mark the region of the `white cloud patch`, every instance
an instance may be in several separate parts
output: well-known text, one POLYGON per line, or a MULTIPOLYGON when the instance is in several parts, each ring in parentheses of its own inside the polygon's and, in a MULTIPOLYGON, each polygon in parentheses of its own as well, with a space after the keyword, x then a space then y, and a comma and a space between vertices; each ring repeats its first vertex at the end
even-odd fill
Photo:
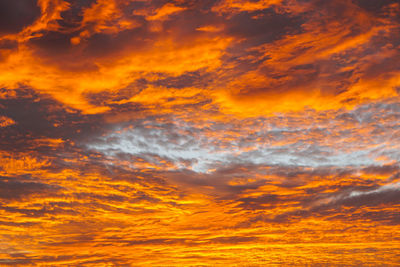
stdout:
POLYGON ((113 157, 120 152, 142 157, 150 161, 154 160, 152 155, 173 161, 178 168, 189 168, 197 172, 206 172, 228 164, 240 163, 320 167, 327 166, 344 167, 349 166, 362 167, 376 164, 378 159, 381 164, 391 160, 400 161, 399 143, 400 145, 399 121, 395 121, 396 115, 400 115, 400 108, 396 105, 384 105, 377 104, 363 106, 348 112, 342 111, 319 118, 314 118, 309 114, 302 117, 283 117, 261 118, 258 124, 237 121, 232 124, 225 124, 221 122, 212 122, 208 128, 202 128, 194 122, 170 121, 163 123, 148 121, 140 123, 136 123, 130 127, 117 129, 113 132, 88 145, 89 149, 94 149, 113 157), (385 118, 385 113, 390 115, 385 118), (299 125, 299 121, 304 123, 299 125))

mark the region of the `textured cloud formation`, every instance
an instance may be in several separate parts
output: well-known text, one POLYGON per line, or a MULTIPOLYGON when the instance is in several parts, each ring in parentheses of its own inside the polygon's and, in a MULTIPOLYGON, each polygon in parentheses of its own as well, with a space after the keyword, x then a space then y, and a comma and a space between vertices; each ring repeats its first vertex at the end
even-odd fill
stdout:
POLYGON ((391 0, 283 0, 173 0, 128 0, 38 0, 0 1, 0 265, 43 266, 174 266, 267 265, 392 266, 399 263, 400 187, 400 2, 391 0))

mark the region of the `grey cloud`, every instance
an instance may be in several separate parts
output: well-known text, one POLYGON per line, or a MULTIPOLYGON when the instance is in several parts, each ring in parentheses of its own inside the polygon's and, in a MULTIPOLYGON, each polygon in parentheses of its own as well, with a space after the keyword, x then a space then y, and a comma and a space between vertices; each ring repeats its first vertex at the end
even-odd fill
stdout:
POLYGON ((29 179, 27 181, 26 177, 14 177, 0 176, 0 199, 8 201, 11 200, 19 200, 34 194, 38 194, 51 195, 61 189, 61 187, 47 184, 29 179))
POLYGON ((37 5, 37 0, 22 0, 14 1, 4 0, 0 0, 0 35, 11 33, 16 33, 20 31, 25 27, 33 23, 36 18, 40 15, 40 9, 37 5))

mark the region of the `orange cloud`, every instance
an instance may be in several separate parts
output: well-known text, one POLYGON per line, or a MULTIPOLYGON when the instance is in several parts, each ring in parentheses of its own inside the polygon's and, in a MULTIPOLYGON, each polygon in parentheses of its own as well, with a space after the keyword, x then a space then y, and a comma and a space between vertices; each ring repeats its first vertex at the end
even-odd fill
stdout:
POLYGON ((0 116, 0 127, 5 127, 15 124, 15 121, 8 117, 4 116, 0 116))

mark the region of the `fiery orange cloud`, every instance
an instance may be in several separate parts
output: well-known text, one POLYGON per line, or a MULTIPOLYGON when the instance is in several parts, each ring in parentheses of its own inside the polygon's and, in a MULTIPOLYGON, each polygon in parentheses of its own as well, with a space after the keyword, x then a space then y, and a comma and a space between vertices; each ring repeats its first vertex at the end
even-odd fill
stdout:
POLYGON ((21 0, 0 2, 0 266, 286 266, 395 266, 399 264, 400 204, 400 63, 400 6, 397 1, 341 0, 267 0, 175 1, 111 0, 21 0))
POLYGON ((5 127, 15 124, 15 121, 10 118, 9 118, 5 116, 0 116, 0 127, 5 127))

